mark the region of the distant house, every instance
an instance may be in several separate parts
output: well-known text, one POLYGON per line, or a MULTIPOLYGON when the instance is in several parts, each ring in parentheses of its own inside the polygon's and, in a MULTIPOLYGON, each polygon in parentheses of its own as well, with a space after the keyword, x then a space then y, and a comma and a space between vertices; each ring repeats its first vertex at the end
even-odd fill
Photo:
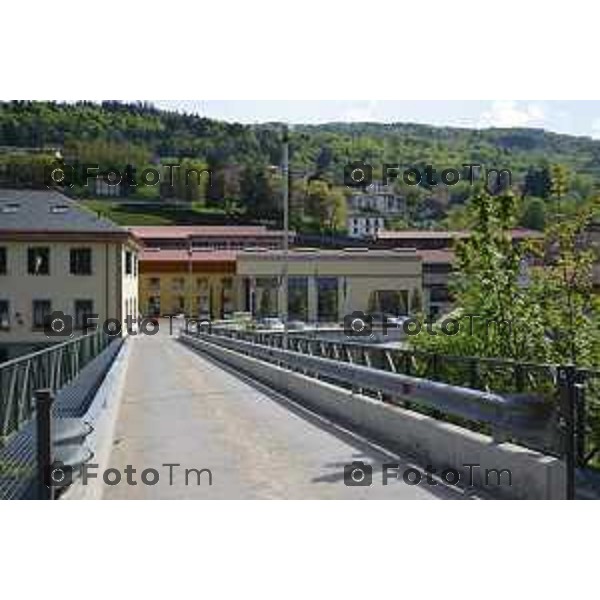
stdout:
POLYGON ((386 219, 405 215, 405 199, 394 192, 391 186, 384 185, 380 182, 374 182, 363 192, 357 192, 349 196, 347 202, 348 213, 347 222, 347 230, 350 237, 356 238, 371 237, 384 230, 386 219))
POLYGON ((353 213, 347 217, 347 229, 349 237, 356 238, 375 237, 385 229, 385 218, 377 213, 353 213))
POLYGON ((121 197, 123 194, 123 188, 121 182, 109 183, 103 175, 99 175, 93 179, 92 188, 91 193, 96 196, 109 197, 121 197))

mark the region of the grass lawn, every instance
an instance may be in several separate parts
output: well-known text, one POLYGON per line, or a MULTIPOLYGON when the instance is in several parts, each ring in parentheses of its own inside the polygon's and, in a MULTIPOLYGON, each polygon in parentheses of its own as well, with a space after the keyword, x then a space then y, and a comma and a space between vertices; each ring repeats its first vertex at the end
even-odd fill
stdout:
POLYGON ((196 224, 233 225, 249 223, 244 217, 238 213, 228 216, 223 209, 204 206, 200 203, 186 204, 169 204, 158 201, 128 200, 124 203, 112 201, 109 199, 80 200, 81 205, 120 225, 185 225, 196 224))

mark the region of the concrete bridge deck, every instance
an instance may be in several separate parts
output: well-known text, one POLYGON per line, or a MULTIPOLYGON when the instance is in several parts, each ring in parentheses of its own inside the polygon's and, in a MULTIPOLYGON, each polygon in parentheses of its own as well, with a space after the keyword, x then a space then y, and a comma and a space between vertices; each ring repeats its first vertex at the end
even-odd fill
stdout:
POLYGON ((425 482, 413 487, 395 479, 382 486, 381 465, 387 462, 400 462, 400 472, 411 465, 400 457, 390 454, 318 417, 275 393, 224 369, 164 333, 151 337, 142 335, 130 340, 131 350, 126 382, 109 466, 124 473, 127 465, 132 465, 137 486, 127 485, 124 475, 119 485, 103 487, 103 498, 108 499, 444 499, 463 497, 459 489, 440 485, 432 486, 425 482), (360 460, 373 466, 373 484, 367 487, 349 487, 344 484, 344 465, 360 460), (149 468, 157 469, 161 477, 156 485, 143 485, 140 472, 149 468), (198 487, 196 474, 191 472, 186 486, 185 469, 211 469, 212 485, 206 472, 201 475, 198 487), (179 463, 178 467, 163 467, 169 463, 179 463))

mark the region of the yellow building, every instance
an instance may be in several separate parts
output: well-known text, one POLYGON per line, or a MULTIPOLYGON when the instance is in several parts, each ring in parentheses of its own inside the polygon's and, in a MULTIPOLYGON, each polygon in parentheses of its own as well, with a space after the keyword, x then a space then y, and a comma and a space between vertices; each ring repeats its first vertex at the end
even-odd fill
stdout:
MULTIPOLYGON (((284 256, 282 251, 262 249, 240 251, 198 250, 167 250, 146 248, 140 258, 140 309, 145 316, 184 314, 220 320, 236 311, 248 311, 256 317, 280 316, 283 297, 282 277, 284 273, 284 256)), ((340 322, 346 314, 354 311, 381 312, 398 315, 408 314, 411 297, 417 292, 422 294, 422 259, 414 250, 387 251, 359 249, 333 251, 294 249, 288 254, 288 313, 290 318, 313 322, 340 322)))
POLYGON ((138 293, 137 260, 138 244, 131 233, 83 208, 76 202, 55 191, 2 189, 0 193, 0 360, 23 354, 50 343, 62 341, 71 334, 81 334, 86 324, 102 326, 108 319, 116 319, 122 323, 128 315, 137 316, 138 293), (48 329, 48 322, 54 322, 58 313, 63 315, 64 327, 56 331, 48 329), (98 315, 97 320, 89 320, 92 315, 98 315))
POLYGON ((236 253, 231 251, 216 251, 197 249, 191 250, 167 250, 148 248, 140 256, 140 311, 146 316, 174 314, 180 313, 214 319, 221 319, 235 311, 243 304, 239 278, 236 277, 236 253))

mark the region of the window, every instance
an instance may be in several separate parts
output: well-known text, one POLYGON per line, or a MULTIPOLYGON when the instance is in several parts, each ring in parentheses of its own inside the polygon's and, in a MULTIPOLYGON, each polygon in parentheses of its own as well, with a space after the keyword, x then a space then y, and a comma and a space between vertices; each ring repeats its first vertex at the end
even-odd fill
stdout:
POLYGON ((288 316, 292 319, 307 320, 308 316, 308 277, 290 277, 288 287, 288 316))
POLYGON ((148 313, 153 316, 160 315, 161 310, 160 305, 160 298, 157 296, 150 296, 148 299, 148 313))
POLYGON ((10 327, 10 321, 9 302, 6 300, 0 300, 0 330, 8 330, 10 327))
POLYGON ((32 275, 49 275, 50 273, 49 265, 50 253, 50 249, 46 247, 34 247, 28 249, 28 273, 32 275))
POLYGON ((70 272, 74 275, 92 275, 92 265, 91 263, 92 253, 90 248, 74 248, 70 250, 70 272))
POLYGON ((90 318, 93 313, 93 300, 75 300, 74 304, 75 312, 75 327, 78 329, 83 329, 85 325, 89 329, 95 327, 95 319, 90 318))
POLYGON ((317 316, 319 321, 335 322, 338 318, 338 281, 337 277, 317 277, 317 316))
POLYGON ((149 281, 149 289, 156 292, 160 291, 160 279, 158 278, 150 278, 149 281))
POLYGON ((33 300, 33 321, 32 325, 34 329, 43 329, 45 325, 47 320, 51 313, 51 304, 50 300, 33 300))
POLYGON ((5 275, 7 272, 7 251, 5 247, 0 247, 0 275, 5 275))
POLYGON ((176 292, 180 292, 184 291, 185 285, 185 279, 181 277, 176 277, 172 279, 172 290, 176 292))
POLYGON ((132 254, 130 251, 126 251, 125 256, 125 272, 128 276, 132 274, 132 254))

